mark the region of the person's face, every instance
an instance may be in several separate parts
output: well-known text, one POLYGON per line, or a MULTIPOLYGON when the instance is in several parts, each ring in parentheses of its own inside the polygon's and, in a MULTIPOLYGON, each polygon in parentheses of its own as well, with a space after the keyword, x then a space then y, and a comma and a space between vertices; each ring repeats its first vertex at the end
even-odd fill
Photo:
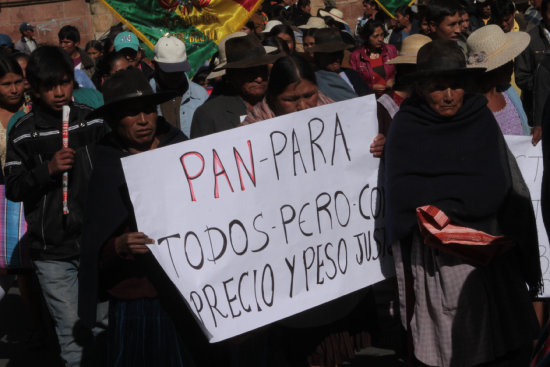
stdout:
POLYGON ((458 41, 461 30, 460 23, 461 19, 458 12, 452 16, 446 16, 441 23, 437 26, 433 20, 430 24, 431 32, 435 34, 437 39, 449 40, 458 41))
POLYGON ((396 21, 398 26, 403 28, 408 26, 410 24, 408 16, 403 16, 402 14, 398 13, 396 13, 396 21))
POLYGON ((372 15, 374 11, 375 7, 367 3, 363 3, 364 13, 364 14, 368 16, 372 16, 372 15))
POLYGON ((145 151, 150 149, 156 133, 157 123, 156 125, 157 117, 156 106, 152 104, 148 104, 144 105, 132 103, 122 105, 119 109, 119 116, 115 125, 114 129, 123 142, 128 148, 132 148, 138 151, 145 151))
POLYGON ((267 87, 268 73, 268 69, 266 65, 259 66, 242 69, 231 69, 231 77, 233 85, 238 89, 242 97, 247 100, 251 99, 254 100, 260 100, 265 94, 267 87))
POLYGON ((121 70, 125 70, 132 66, 130 65, 129 61, 125 58, 123 57, 119 57, 114 63, 110 71, 110 75, 112 75, 121 70))
POLYGON ((320 69, 329 71, 336 72, 340 70, 343 56, 343 52, 334 52, 332 53, 315 53, 315 59, 320 69))
POLYGON ((302 11, 308 14, 310 14, 311 9, 311 5, 309 4, 308 4, 301 8, 302 11))
POLYGON ((308 80, 302 79, 301 81, 288 85, 282 93, 276 97, 274 102, 275 106, 274 107, 276 115, 278 116, 299 111, 317 106, 318 96, 318 90, 317 86, 308 80))
POLYGON ((34 29, 30 29, 23 31, 23 34, 26 38, 31 39, 33 38, 34 34, 34 29))
POLYGON ((60 43, 60 47, 68 53, 71 57, 76 56, 76 51, 79 45, 79 42, 74 42, 70 40, 66 39, 63 39, 59 41, 60 43))
POLYGON ((11 107, 19 105, 22 101, 23 97, 24 85, 24 78, 20 75, 13 73, 7 73, 4 77, 0 78, 0 106, 7 107, 11 107))
POLYGON ((185 72, 165 72, 160 69, 157 64, 157 71, 156 76, 161 86, 167 89, 182 90, 188 90, 188 85, 187 78, 185 72))
POLYGON ((67 105, 71 102, 72 98, 73 84, 73 79, 68 76, 65 76, 60 83, 52 87, 48 88, 41 87, 37 93, 41 104, 50 109, 54 111, 61 111, 63 106, 67 105))
POLYGON ((451 117, 455 115, 462 106, 465 92, 463 88, 455 81, 451 79, 440 79, 434 81, 427 86, 425 92, 425 97, 426 101, 431 108, 440 115, 446 117, 451 117))
POLYGON ((240 30, 240 32, 243 32, 247 34, 247 35, 251 33, 252 31, 248 26, 244 25, 240 30))
POLYGON ((468 13, 464 13, 461 18, 461 31, 464 33, 468 32, 470 24, 469 14, 468 13))
POLYGON ((505 33, 507 33, 511 31, 514 25, 515 18, 513 12, 512 14, 506 15, 499 19, 498 19, 496 23, 498 24, 505 33))
POLYGON ((95 60, 99 59, 102 55, 102 53, 96 49, 92 47, 91 47, 87 50, 87 54, 94 60, 95 60))
POLYGON ((285 41, 291 53, 293 52, 294 46, 291 36, 285 33, 280 33, 276 36, 279 38, 285 41))
POLYGON ((420 23, 420 27, 422 34, 427 35, 429 35, 431 32, 430 28, 429 23, 426 18, 423 18, 420 23))
POLYGON ((305 37, 304 37, 303 41, 304 49, 305 50, 307 51, 307 49, 313 47, 315 44, 315 39, 313 36, 309 35, 305 37))
POLYGON ((491 5, 489 4, 482 6, 482 15, 484 19, 490 18, 491 16, 491 5))
POLYGON ((382 27, 376 27, 374 31, 369 37, 368 44, 370 49, 378 49, 382 48, 384 41, 384 31, 382 27))

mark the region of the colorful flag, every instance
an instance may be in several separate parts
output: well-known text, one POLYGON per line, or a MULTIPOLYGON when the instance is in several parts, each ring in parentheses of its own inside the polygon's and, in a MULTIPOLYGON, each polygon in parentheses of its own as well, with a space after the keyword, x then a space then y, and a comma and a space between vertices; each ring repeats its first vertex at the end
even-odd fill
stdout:
POLYGON ((189 61, 192 69, 189 73, 191 77, 199 67, 217 51, 217 43, 227 35, 240 30, 250 17, 261 4, 261 0, 101 0, 112 12, 136 34, 145 45, 152 49, 159 38, 168 33, 173 34, 185 42, 189 61))
POLYGON ((382 10, 392 17, 392 18, 395 17, 395 11, 400 7, 404 5, 406 5, 410 6, 414 4, 416 0, 375 0, 382 10))

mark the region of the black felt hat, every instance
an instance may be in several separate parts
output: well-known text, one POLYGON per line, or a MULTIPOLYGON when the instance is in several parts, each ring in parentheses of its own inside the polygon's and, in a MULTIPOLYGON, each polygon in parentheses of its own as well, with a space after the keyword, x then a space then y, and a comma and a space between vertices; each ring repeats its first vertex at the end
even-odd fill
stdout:
POLYGON ((419 49, 417 56, 417 61, 416 65, 417 73, 411 74, 411 78, 429 78, 441 76, 445 76, 461 78, 472 78, 481 76, 485 72, 486 68, 478 67, 467 67, 466 57, 456 42, 451 40, 436 40, 426 44, 419 49))
POLYGON ((315 34, 315 45, 309 48, 307 52, 322 53, 329 53, 342 51, 350 48, 354 46, 344 42, 343 38, 339 30, 332 28, 327 28, 325 29, 319 29, 315 34))
POLYGON ((227 64, 226 64, 215 69, 215 70, 228 69, 242 69, 250 67, 265 65, 273 63, 283 55, 281 54, 269 55, 256 36, 252 35, 246 35, 248 36, 237 37, 229 39, 225 44, 225 49, 227 61, 227 64))
POLYGON ((124 104, 129 102, 137 104, 152 104, 157 105, 175 97, 178 93, 175 91, 170 91, 155 93, 146 78, 140 70, 133 68, 119 71, 106 80, 102 87, 102 91, 104 99, 104 105, 88 114, 88 118, 92 118, 103 117, 112 111, 120 108, 124 104))

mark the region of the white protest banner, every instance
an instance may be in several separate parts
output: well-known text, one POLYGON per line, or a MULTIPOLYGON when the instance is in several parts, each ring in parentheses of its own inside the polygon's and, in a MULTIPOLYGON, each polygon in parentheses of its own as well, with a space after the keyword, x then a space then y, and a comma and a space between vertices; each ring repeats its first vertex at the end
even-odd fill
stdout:
POLYGON ((318 107, 125 158, 122 162, 139 229, 157 242, 149 248, 182 294, 211 342, 223 340, 311 308, 383 280, 382 265, 394 263, 384 240, 383 216, 384 212, 383 188, 378 187, 378 160, 368 151, 378 129, 374 95, 318 107))
POLYGON ((516 136, 506 135, 505 139, 512 153, 515 157, 527 185, 529 189, 535 212, 538 235, 539 246, 541 267, 544 281, 544 290, 541 297, 546 298, 550 297, 550 245, 543 221, 541 207, 541 190, 543 169, 542 152, 542 144, 540 143, 535 146, 531 144, 532 137, 528 136, 516 136))

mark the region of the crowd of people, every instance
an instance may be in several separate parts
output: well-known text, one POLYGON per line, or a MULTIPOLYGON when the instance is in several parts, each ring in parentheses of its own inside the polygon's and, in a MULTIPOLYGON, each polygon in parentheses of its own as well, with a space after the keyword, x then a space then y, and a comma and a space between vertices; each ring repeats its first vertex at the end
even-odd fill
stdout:
MULTIPOLYGON (((138 37, 118 24, 103 39, 89 41, 82 49, 78 24, 60 28, 58 45, 40 44, 30 23, 20 24, 21 39, 14 44, 8 35, 0 35, 0 159, 2 166, 0 229, 2 236, 0 300, 16 279, 28 312, 33 342, 41 344, 48 324, 39 310, 45 304, 55 327, 62 366, 340 366, 354 359, 356 352, 371 345, 395 349, 406 366, 550 366, 546 303, 539 298, 543 288, 538 242, 535 215, 528 189, 503 135, 525 135, 534 146, 542 140, 545 172, 550 172, 550 35, 550 0, 421 0, 398 8, 392 17, 374 0, 363 0, 364 11, 353 30, 332 0, 313 15, 310 0, 265 1, 241 29, 218 42, 218 52, 192 75, 184 42, 168 33, 156 41, 153 58, 147 58, 138 37), (120 158, 306 109, 372 94, 377 98, 377 121, 356 121, 377 126, 378 135, 366 143, 384 170, 386 242, 392 249, 397 277, 271 325, 224 342, 209 344, 175 289, 148 249, 153 240, 138 230, 120 158), (64 134, 69 137, 67 147, 62 145, 64 134)), ((550 229, 549 184, 544 174, 542 213, 550 229)))

